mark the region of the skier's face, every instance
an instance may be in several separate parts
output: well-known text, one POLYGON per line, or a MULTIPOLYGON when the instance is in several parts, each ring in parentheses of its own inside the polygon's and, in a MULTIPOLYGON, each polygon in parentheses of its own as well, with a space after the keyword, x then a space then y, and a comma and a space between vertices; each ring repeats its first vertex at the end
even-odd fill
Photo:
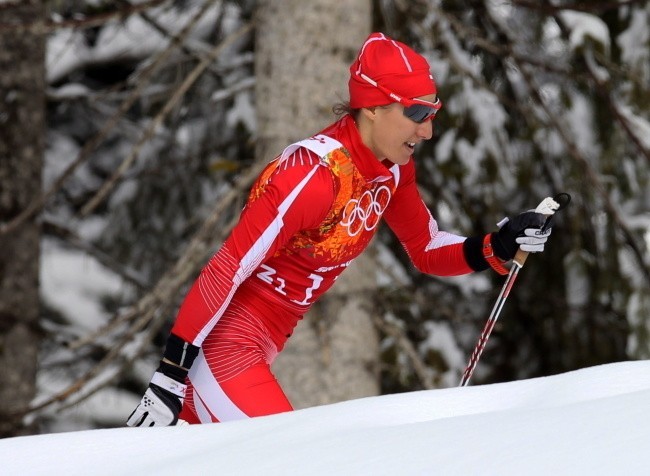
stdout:
MULTIPOLYGON (((427 120, 419 123, 405 116, 403 112, 404 106, 396 102, 386 106, 381 106, 362 110, 364 117, 368 119, 366 128, 360 128, 362 137, 366 146, 370 148, 379 160, 386 159, 398 165, 403 165, 407 163, 413 153, 415 145, 432 137, 433 131, 432 120, 427 120)), ((417 98, 431 102, 435 102, 436 94, 417 98)))

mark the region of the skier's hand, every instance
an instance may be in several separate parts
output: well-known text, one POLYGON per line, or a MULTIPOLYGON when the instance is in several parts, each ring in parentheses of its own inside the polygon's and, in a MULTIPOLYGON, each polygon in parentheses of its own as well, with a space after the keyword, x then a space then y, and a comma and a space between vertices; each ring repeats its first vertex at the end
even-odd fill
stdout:
POLYGON ((160 372, 156 372, 140 403, 128 418, 127 425, 133 427, 169 426, 177 424, 185 393, 186 386, 160 372))
POLYGON ((492 233, 491 243, 495 254, 500 258, 507 261, 513 258, 520 247, 523 251, 535 253, 543 251, 546 242, 551 233, 551 228, 547 224, 547 217, 543 214, 532 211, 528 211, 518 215, 512 219, 508 219, 506 223, 502 225, 498 232, 492 233))

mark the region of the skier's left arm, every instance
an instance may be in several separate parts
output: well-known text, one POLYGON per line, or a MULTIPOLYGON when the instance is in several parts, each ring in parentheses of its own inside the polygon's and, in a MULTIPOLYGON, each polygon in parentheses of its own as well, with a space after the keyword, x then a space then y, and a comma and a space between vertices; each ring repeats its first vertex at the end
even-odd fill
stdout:
POLYGON ((429 274, 444 276, 460 275, 469 273, 473 271, 464 256, 463 245, 466 237, 439 230, 437 223, 424 203, 417 188, 413 160, 400 168, 400 176, 398 185, 383 216, 389 226, 401 243, 415 267, 420 271, 429 274))
POLYGON ((384 218, 403 246, 416 268, 424 273, 442 276, 450 276, 466 274, 476 271, 481 271, 491 267, 499 272, 504 272, 501 264, 513 258, 519 247, 528 252, 541 252, 552 230, 543 228, 546 220, 545 216, 532 211, 522 213, 510 220, 497 231, 486 235, 467 237, 440 230, 436 221, 422 200, 415 181, 415 168, 412 160, 407 164, 400 167, 400 182, 384 214, 384 218))

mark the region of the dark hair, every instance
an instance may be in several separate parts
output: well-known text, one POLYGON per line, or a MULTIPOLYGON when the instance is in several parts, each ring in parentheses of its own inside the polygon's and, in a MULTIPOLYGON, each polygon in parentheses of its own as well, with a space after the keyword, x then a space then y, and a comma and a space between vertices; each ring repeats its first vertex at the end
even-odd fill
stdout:
POLYGON ((334 104, 332 108, 332 112, 339 118, 346 114, 349 114, 356 120, 358 116, 360 109, 355 109, 351 108, 349 102, 339 102, 334 104))

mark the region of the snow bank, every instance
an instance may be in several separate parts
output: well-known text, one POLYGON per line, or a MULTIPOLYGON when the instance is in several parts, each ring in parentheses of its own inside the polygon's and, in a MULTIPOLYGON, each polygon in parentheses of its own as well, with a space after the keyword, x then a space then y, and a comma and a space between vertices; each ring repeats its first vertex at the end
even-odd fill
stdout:
POLYGON ((296 475, 536 475, 650 475, 650 413, 647 408, 650 397, 650 362, 638 361, 600 366, 551 377, 494 385, 427 391, 362 399, 261 418, 224 424, 148 429, 121 428, 13 438, 0 441, 0 457, 3 475, 45 474, 88 475, 179 474, 296 475))

